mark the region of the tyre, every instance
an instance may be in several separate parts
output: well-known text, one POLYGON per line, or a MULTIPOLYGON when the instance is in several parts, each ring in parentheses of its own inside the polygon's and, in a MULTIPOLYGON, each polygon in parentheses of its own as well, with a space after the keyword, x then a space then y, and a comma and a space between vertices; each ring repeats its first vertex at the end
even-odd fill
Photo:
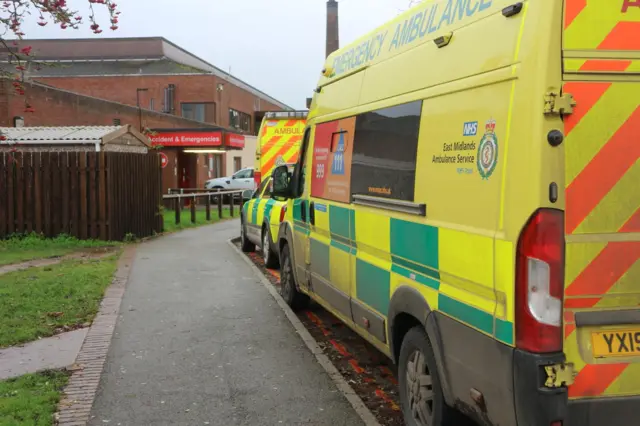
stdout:
POLYGON ((266 267, 270 269, 274 269, 278 267, 278 263, 277 255, 274 253, 271 242, 271 237, 269 228, 266 224, 264 227, 263 225, 262 240, 262 253, 264 262, 266 267))
MULTIPOLYGON (((224 188, 220 186, 216 186, 214 187, 209 189, 210 192, 216 192, 223 191, 224 189, 224 188)), ((210 195, 211 203, 216 205, 218 196, 214 195, 210 195)), ((224 197, 223 195, 223 201, 222 201, 224 204, 224 197)))
POLYGON ((255 251, 256 245, 249 240, 248 239, 246 235, 246 226, 244 222, 245 221, 241 221, 241 247, 242 251, 246 253, 255 251))
POLYGON ((406 426, 454 426, 455 411, 445 403, 440 379, 431 344, 423 327, 417 326, 408 331, 403 340, 399 360, 399 376, 400 400, 404 419, 406 426))
POLYGON ((289 246, 285 245, 281 253, 281 268, 280 289, 280 293, 284 300, 292 309, 297 310, 305 308, 309 303, 309 298, 307 295, 303 294, 297 290, 294 276, 293 265, 291 259, 289 246))

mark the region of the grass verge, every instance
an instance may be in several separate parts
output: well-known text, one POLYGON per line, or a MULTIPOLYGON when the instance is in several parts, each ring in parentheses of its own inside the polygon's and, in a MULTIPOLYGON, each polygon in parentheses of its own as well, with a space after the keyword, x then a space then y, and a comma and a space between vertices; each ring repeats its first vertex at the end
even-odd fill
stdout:
MULTIPOLYGON (((164 232, 167 233, 175 232, 181 230, 211 224, 220 221, 217 208, 212 206, 211 213, 211 221, 206 221, 206 211, 200 209, 196 210, 196 223, 191 223, 191 214, 190 209, 183 209, 180 216, 181 220, 180 224, 175 224, 175 210, 169 209, 165 209, 163 213, 164 227, 164 232)), ((223 207, 223 220, 230 219, 230 211, 228 207, 223 207)), ((240 217, 240 206, 234 206, 234 218, 240 217)))
POLYGON ((48 371, 40 373, 25 375, 17 378, 0 381, 0 425, 23 426, 49 426, 53 424, 53 416, 57 409, 57 405, 60 399, 61 393, 68 380, 68 374, 60 371, 48 371))
POLYGON ((114 243, 92 240, 81 240, 65 235, 61 235, 56 238, 48 239, 34 233, 32 234, 15 236, 5 240, 0 240, 0 266, 10 264, 22 262, 30 260, 60 256, 76 251, 87 249, 110 246, 114 246, 114 243))
POLYGON ((40 337, 46 337, 56 334, 57 330, 66 326, 74 328, 93 319, 97 312, 106 287, 111 283, 117 265, 117 255, 101 259, 84 260, 70 260, 48 267, 36 268, 0 275, 0 347, 6 347, 35 340, 40 337))

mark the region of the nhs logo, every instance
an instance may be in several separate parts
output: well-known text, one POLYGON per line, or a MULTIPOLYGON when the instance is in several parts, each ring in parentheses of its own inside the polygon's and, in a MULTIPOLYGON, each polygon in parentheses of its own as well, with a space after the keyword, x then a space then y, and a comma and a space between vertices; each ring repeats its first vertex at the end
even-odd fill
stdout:
POLYGON ((463 132, 463 136, 475 136, 477 135, 478 123, 477 121, 473 122, 468 122, 464 123, 463 132))

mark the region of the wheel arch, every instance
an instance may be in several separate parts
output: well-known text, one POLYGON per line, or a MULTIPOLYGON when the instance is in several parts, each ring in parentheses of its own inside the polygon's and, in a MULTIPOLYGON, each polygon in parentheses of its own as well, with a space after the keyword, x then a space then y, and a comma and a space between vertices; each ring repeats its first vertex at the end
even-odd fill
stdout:
POLYGON ((403 339, 407 332, 415 326, 423 326, 428 336, 434 353, 445 400, 451 407, 455 401, 451 391, 448 371, 446 367, 442 340, 436 317, 433 313, 430 306, 421 293, 412 287, 401 286, 394 293, 389 304, 387 332, 390 350, 394 363, 398 363, 403 339))

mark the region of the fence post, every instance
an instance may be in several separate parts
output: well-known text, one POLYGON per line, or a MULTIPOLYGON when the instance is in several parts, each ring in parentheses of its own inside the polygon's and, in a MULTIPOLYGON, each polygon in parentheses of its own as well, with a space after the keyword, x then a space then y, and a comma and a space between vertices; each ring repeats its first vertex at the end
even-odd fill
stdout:
POLYGON ((175 222, 176 224, 180 224, 181 202, 181 197, 178 197, 174 199, 175 203, 175 222))
POLYGON ((232 193, 230 196, 230 213, 231 217, 234 217, 234 209, 235 197, 235 193, 232 193))
MULTIPOLYGON (((220 195, 217 195, 217 205, 219 217, 219 219, 222 219, 222 211, 223 213, 222 206, 222 195, 218 194, 220 195)), ((219 189, 218 192, 220 192, 219 189)))
POLYGON ((206 220, 209 221, 211 220, 211 200, 210 195, 211 194, 207 193, 205 204, 206 212, 206 220))
POLYGON ((191 221, 194 225, 196 222, 196 197, 194 194, 191 204, 191 221))

